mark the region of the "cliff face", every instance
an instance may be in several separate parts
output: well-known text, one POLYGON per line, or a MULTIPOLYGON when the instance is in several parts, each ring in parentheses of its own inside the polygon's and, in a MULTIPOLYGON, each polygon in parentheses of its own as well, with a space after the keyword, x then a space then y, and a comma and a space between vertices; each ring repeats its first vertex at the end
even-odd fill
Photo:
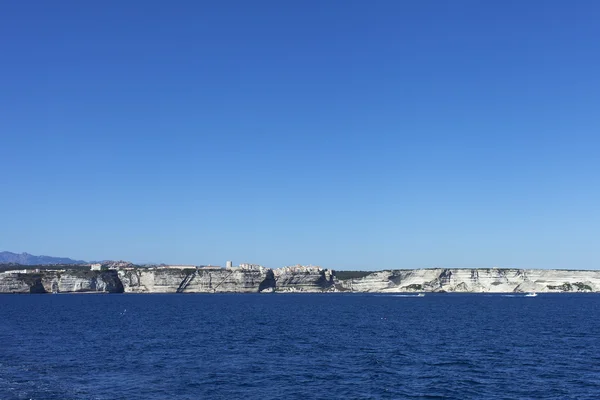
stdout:
POLYGON ((509 269, 419 269, 417 270, 401 270, 379 271, 360 278, 341 281, 336 281, 336 287, 341 291, 368 292, 461 292, 484 293, 528 292, 532 291, 543 292, 571 292, 600 291, 600 271, 535 270, 509 269))
POLYGON ((0 273, 0 293, 81 293, 85 292, 130 293, 216 293, 235 292, 239 293, 278 292, 462 292, 482 293, 539 292, 600 292, 600 271, 534 270, 508 269, 429 269, 377 271, 358 278, 340 280, 333 271, 312 267, 287 267, 273 270, 264 268, 248 269, 211 269, 131 268, 103 271, 63 270, 44 270, 36 272, 13 271, 0 273))
POLYGON ((51 292, 58 291, 58 293, 79 292, 94 292, 119 293, 123 293, 123 286, 116 271, 67 271, 65 272, 55 272, 57 273, 47 272, 42 275, 42 284, 46 292, 51 292))
POLYGON ((335 290, 333 275, 333 271, 329 270, 324 270, 313 268, 294 269, 294 267, 287 267, 274 270, 275 284, 275 290, 279 292, 322 292, 335 290))
POLYGON ((125 292, 142 293, 175 293, 185 277, 185 271, 177 269, 128 269, 118 271, 118 275, 123 285, 125 292))
POLYGON ((63 293, 96 292, 113 293, 119 293, 123 292, 123 287, 117 275, 116 271, 75 271, 68 270, 64 271, 42 271, 38 273, 0 273, 0 293, 50 293, 54 292, 63 293))
MULTIPOLYGON (((40 293, 39 286, 41 283, 41 276, 33 277, 22 276, 26 274, 10 273, 0 273, 0 293, 40 293)), ((42 294, 44 291, 41 291, 42 294)))
POLYGON ((275 284, 272 270, 266 269, 259 270, 223 269, 204 270, 200 269, 172 269, 158 268, 145 270, 139 269, 119 270, 119 277, 123 283, 125 292, 150 293, 211 293, 236 292, 247 293, 273 291, 275 284))

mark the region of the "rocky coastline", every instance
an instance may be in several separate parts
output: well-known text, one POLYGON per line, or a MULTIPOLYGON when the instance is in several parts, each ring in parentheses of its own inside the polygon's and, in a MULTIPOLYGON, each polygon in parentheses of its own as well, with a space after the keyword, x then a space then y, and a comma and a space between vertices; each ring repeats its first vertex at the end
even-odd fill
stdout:
POLYGON ((87 267, 64 266, 60 268, 38 268, 6 270, 0 273, 0 293, 248 293, 429 293, 505 293, 550 292, 555 293, 600 292, 600 271, 588 270, 502 269, 498 268, 478 269, 425 269, 370 271, 337 271, 312 267, 270 269, 261 267, 253 268, 215 268, 118 267, 106 270, 91 270, 87 267))

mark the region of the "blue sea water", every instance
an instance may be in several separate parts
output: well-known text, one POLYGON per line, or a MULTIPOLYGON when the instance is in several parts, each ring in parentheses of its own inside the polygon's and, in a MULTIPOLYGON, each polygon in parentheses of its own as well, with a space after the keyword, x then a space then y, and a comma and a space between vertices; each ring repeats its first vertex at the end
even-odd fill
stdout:
POLYGON ((422 298, 372 294, 140 295, 0 295, 0 399, 351 399, 436 399, 600 399, 600 294, 542 294, 537 297, 490 295, 429 294, 422 298))

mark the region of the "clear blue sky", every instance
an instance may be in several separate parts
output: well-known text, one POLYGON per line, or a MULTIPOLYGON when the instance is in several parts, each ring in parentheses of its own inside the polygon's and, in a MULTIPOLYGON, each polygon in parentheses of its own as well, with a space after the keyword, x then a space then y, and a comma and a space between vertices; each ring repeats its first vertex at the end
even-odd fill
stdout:
POLYGON ((446 267, 600 268, 600 1, 347 1, 26 1, 4 1, 0 5, 0 250, 81 258, 225 265, 225 261, 260 263, 272 267, 301 263, 339 269, 446 267))

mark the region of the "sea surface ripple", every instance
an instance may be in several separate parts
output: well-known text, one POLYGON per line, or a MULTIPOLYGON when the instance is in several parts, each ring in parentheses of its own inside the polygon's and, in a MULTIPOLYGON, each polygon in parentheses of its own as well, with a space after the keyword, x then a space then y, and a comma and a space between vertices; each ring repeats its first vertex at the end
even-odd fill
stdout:
POLYGON ((429 294, 424 297, 404 297, 369 294, 275 294, 91 295, 0 295, 0 399, 278 399, 600 399, 600 294, 544 294, 534 297, 470 294, 429 294))

